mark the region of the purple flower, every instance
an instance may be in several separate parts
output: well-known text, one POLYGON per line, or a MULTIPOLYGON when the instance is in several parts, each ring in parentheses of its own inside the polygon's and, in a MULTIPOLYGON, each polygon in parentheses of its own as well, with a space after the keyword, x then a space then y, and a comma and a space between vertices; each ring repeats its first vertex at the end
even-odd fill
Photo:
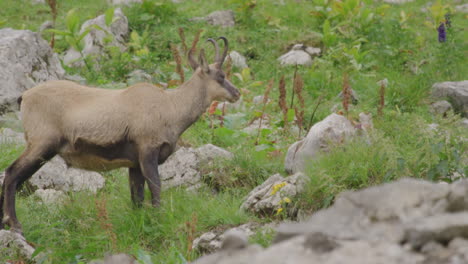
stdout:
POLYGON ((445 24, 442 22, 441 22, 438 28, 438 38, 439 42, 446 42, 446 33, 445 24))

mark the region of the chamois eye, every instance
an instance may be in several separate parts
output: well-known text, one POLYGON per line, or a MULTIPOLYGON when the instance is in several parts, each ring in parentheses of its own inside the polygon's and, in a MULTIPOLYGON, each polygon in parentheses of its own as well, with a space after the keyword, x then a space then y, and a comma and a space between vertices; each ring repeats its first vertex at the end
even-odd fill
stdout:
POLYGON ((224 82, 225 76, 225 74, 221 72, 217 74, 216 80, 220 83, 224 82))

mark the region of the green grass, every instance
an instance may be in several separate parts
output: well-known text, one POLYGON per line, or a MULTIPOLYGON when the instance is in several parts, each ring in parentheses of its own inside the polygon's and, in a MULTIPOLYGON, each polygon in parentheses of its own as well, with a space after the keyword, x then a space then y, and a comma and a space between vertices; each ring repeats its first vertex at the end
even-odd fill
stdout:
MULTIPOLYGON (((20 195, 18 201, 18 214, 27 239, 47 255, 46 263, 81 263, 113 253, 126 252, 140 259, 151 258, 154 263, 179 263, 196 258, 199 253, 188 251, 189 237, 187 223, 195 227, 195 237, 211 229, 233 226, 251 221, 270 222, 274 217, 259 218, 238 210, 244 196, 253 188, 274 173, 284 173, 284 156, 289 146, 297 140, 297 135, 283 129, 282 116, 278 103, 278 81, 283 74, 286 78, 289 106, 294 67, 281 67, 276 59, 293 44, 300 43, 321 47, 324 52, 311 67, 298 67, 298 72, 304 79, 306 128, 328 116, 335 105, 341 110, 341 102, 337 95, 342 89, 343 75, 348 73, 351 86, 359 95, 359 103, 350 108, 349 119, 356 120, 361 111, 374 115, 374 130, 367 139, 358 138, 335 148, 310 162, 307 174, 310 178, 305 193, 293 199, 295 206, 304 211, 310 212, 330 205, 339 192, 350 189, 358 189, 404 177, 412 177, 438 181, 451 181, 448 177, 455 172, 467 174, 467 153, 466 130, 456 125, 461 117, 452 115, 444 119, 432 116, 429 111, 431 85, 436 82, 464 80, 468 74, 468 66, 465 62, 468 36, 466 15, 452 12, 452 27, 448 31, 446 43, 438 43, 435 25, 448 10, 453 10, 452 0, 433 1, 433 10, 425 13, 420 10, 428 1, 420 0, 400 5, 386 5, 379 1, 361 0, 341 0, 346 7, 341 9, 322 0, 305 1, 285 0, 285 6, 277 5, 279 1, 257 0, 255 5, 249 0, 209 1, 184 1, 181 5, 168 1, 147 0, 144 4, 121 8, 128 18, 130 28, 143 39, 139 42, 129 39, 134 47, 122 53, 108 47, 99 71, 67 68, 69 74, 79 74, 87 79, 89 85, 125 87, 126 75, 134 69, 146 70, 156 81, 167 82, 174 79, 175 66, 170 48, 171 44, 182 45, 176 29, 183 28, 189 46, 197 30, 203 29, 201 40, 211 37, 227 36, 231 48, 247 56, 251 74, 242 80, 233 75, 232 82, 242 90, 245 107, 241 115, 235 115, 236 111, 228 111, 223 129, 217 116, 211 117, 205 115, 183 135, 183 141, 195 147, 211 143, 227 149, 235 154, 235 159, 202 166, 207 188, 191 193, 181 189, 163 191, 161 208, 155 209, 146 204, 140 209, 134 209, 130 202, 126 171, 120 170, 106 173, 106 187, 95 195, 74 192, 62 207, 51 208, 41 204, 36 197, 20 195), (263 93, 270 79, 275 83, 265 112, 271 120, 271 128, 263 131, 256 146, 257 136, 240 132, 243 126, 261 114, 262 105, 253 105, 252 98, 263 93), (234 28, 222 28, 188 20, 192 17, 206 15, 213 10, 234 9, 237 23, 234 28), (377 117, 380 87, 376 82, 388 78, 383 116, 377 117), (441 130, 433 133, 426 128, 429 123, 440 123, 441 130), (309 125, 310 118, 320 95, 324 98, 309 125), (146 48, 150 51, 145 55, 138 54, 138 49, 146 48), (323 13, 328 7, 333 11, 323 13)), ((35 4, 28 0, 0 0, 0 27, 37 30, 44 21, 51 19, 48 6, 35 4)), ((105 0, 81 1, 63 0, 58 3, 57 29, 66 30, 66 14, 73 9, 79 14, 79 23, 103 13, 109 8, 105 0)), ((10 144, 0 144, 0 172, 20 155, 24 147, 10 144)), ((266 246, 272 241, 272 234, 257 233, 251 240, 266 246)), ((64 38, 58 38, 54 50, 60 54, 69 48, 64 38)), ((214 51, 201 41, 211 59, 214 51)), ((186 64, 185 76, 190 78, 191 72, 186 64)), ((42 36, 49 41, 51 34, 46 32, 42 36)), ((232 72, 242 74, 238 68, 232 72)))

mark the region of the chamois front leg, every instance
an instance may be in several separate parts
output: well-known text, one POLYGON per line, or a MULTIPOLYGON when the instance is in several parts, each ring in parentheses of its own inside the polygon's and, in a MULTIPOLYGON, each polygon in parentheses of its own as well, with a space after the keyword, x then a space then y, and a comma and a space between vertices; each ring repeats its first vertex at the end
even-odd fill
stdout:
POLYGON ((141 152, 140 155, 139 162, 141 170, 150 190, 152 197, 152 204, 154 207, 158 207, 160 203, 160 195, 161 183, 158 170, 158 160, 160 148, 156 148, 154 149, 148 149, 141 152))
POLYGON ((140 208, 144 199, 144 187, 145 179, 143 176, 141 169, 139 167, 135 168, 129 168, 129 182, 131 194, 131 198, 134 205, 140 208))

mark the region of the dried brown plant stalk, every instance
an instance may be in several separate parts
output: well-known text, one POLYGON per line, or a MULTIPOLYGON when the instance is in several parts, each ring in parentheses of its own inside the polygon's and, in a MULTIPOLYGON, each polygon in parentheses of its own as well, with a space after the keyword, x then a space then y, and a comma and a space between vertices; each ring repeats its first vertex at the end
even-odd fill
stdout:
MULTIPOLYGON (((57 15, 57 5, 56 0, 47 0, 47 4, 48 4, 51 10, 53 25, 54 29, 55 27, 57 15)), ((50 47, 53 48, 54 48, 55 42, 55 33, 52 32, 52 34, 50 42, 50 47)))
POLYGON ((191 254, 193 250, 192 248, 193 246, 193 242, 195 238, 196 232, 196 228, 198 220, 197 214, 193 212, 191 221, 188 221, 185 223, 186 227, 186 231, 188 235, 187 238, 187 260, 190 261, 191 259, 191 254))
POLYGON ((182 60, 178 49, 176 45, 172 44, 171 43, 171 48, 176 64, 176 71, 180 77, 181 83, 184 83, 185 79, 185 78, 182 66, 182 60))
POLYGON ((383 115, 383 109, 385 105, 385 82, 383 81, 380 82, 379 100, 378 111, 378 115, 381 116, 383 115))
POLYGON ((182 27, 179 27, 178 30, 179 35, 181 40, 183 53, 186 54, 187 54, 188 50, 187 48, 185 35, 184 30, 182 27))
POLYGON ((279 101, 279 106, 283 112, 284 126, 285 128, 287 125, 287 117, 288 109, 286 101, 286 88, 285 79, 284 75, 283 75, 280 80, 279 85, 279 90, 280 94, 279 101))
MULTIPOLYGON (((290 108, 293 108, 294 103, 295 91, 293 86, 292 94, 291 97, 290 108)), ((296 63, 295 68, 295 69, 293 77, 293 85, 294 87, 294 83, 296 79, 298 69, 298 65, 296 63)))
POLYGON ((303 95, 303 89, 304 83, 302 78, 298 73, 295 77, 293 85, 293 89, 294 91, 297 95, 299 102, 299 107, 295 106, 295 114, 297 122, 297 124, 299 128, 299 138, 300 138, 304 122, 305 102, 303 95))
POLYGON ((200 36, 203 31, 201 28, 200 30, 198 30, 192 43, 191 50, 194 51, 196 50, 196 47, 199 41, 200 37, 200 36))
POLYGON ((97 199, 96 198, 95 203, 97 210, 97 217, 102 229, 105 230, 109 237, 111 242, 112 249, 117 252, 117 236, 115 232, 114 231, 112 223, 110 222, 108 212, 107 213, 106 200, 104 199, 97 199))
POLYGON ((342 95, 342 104, 344 109, 346 113, 347 116, 348 114, 350 97, 351 94, 349 81, 349 77, 347 73, 344 73, 343 78, 342 95))
POLYGON ((262 122, 265 114, 266 104, 267 104, 269 99, 269 95, 274 83, 274 81, 275 80, 271 79, 268 84, 265 91, 263 98, 263 102, 262 110, 259 123, 258 131, 255 143, 255 145, 258 145, 258 141, 260 136, 262 126, 262 122))

